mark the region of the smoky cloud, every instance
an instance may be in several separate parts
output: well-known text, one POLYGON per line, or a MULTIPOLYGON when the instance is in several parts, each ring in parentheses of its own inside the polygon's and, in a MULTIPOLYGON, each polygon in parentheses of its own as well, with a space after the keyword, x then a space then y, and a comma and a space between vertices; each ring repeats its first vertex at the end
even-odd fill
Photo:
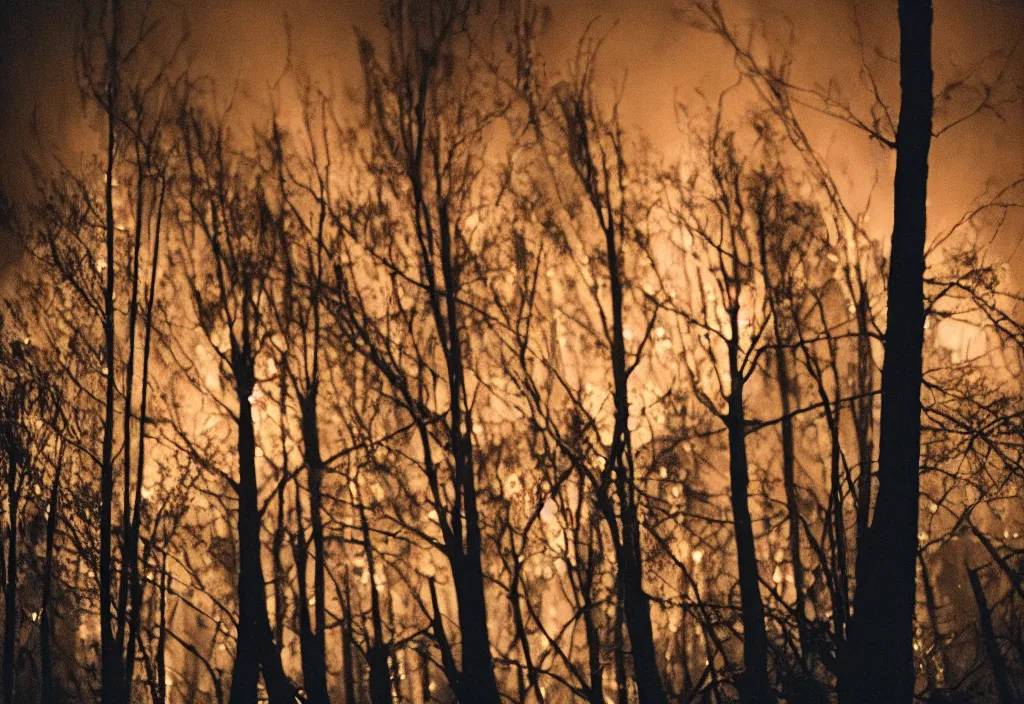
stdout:
MULTIPOLYGON (((645 133, 660 152, 676 157, 681 147, 678 104, 700 106, 736 80, 737 74, 726 46, 694 25, 696 14, 684 0, 599 0, 588 2, 552 0, 551 23, 541 45, 555 69, 567 65, 581 36, 603 39, 599 77, 606 86, 620 91, 622 117, 645 133)), ((354 28, 372 33, 379 25, 378 3, 350 0, 211 0, 201 3, 152 2, 150 12, 160 17, 161 30, 170 36, 186 32, 194 72, 211 76, 220 93, 265 106, 284 70, 296 64, 334 95, 358 95, 361 80, 354 28)), ((1022 40, 1024 1, 968 0, 937 3, 935 22, 936 91, 959 77, 992 82, 1000 68, 1005 102, 997 113, 987 110, 938 140, 932 149, 931 220, 936 228, 963 212, 983 190, 1007 182, 1024 162, 1024 48, 1013 49, 1022 40)), ((33 188, 29 161, 89 159, 99 149, 80 98, 74 58, 84 4, 82 0, 0 0, 0 140, 0 185, 12 201, 30 199, 33 188)), ((881 79, 882 93, 895 104, 898 91, 894 66, 888 61, 897 46, 896 3, 883 0, 825 3, 808 0, 728 0, 723 4, 730 21, 772 38, 771 47, 791 46, 794 78, 804 86, 825 86, 833 79, 856 104, 867 96, 859 79, 861 48, 881 79), (863 47, 854 42, 859 27, 863 47)), ((854 203, 873 202, 883 231, 886 220, 885 178, 892 166, 891 155, 851 128, 831 118, 807 114, 808 124, 854 203)), ((994 246, 1017 269, 1024 263, 1024 252, 1016 246, 1021 227, 1008 226, 994 246)), ((16 262, 18 249, 10 241, 0 242, 0 276, 16 262)), ((738 91, 730 104, 738 117, 749 108, 749 94, 738 91)), ((950 117, 965 109, 966 103, 950 105, 950 117)))

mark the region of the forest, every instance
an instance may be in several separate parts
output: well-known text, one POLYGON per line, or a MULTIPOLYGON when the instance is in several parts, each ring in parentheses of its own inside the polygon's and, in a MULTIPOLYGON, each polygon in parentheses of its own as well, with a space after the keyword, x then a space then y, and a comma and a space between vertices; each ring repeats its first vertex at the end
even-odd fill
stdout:
MULTIPOLYGON (((373 26, 340 29, 354 49, 353 92, 330 91, 300 59, 265 84, 259 108, 194 63, 187 6, 156 0, 85 0, 75 6, 74 76, 88 140, 73 159, 39 141, 25 144, 29 186, 0 196, 0 228, 8 257, 0 298, 0 566, 4 607, 0 703, 463 704, 955 703, 1024 701, 1024 277, 1011 263, 1024 232, 1024 152, 1015 173, 954 174, 968 205, 956 214, 929 195, 930 178, 944 177, 931 149, 987 120, 1013 132, 1024 94, 1019 49, 994 50, 950 73, 929 0, 874 3, 893 41, 881 49, 862 39, 855 84, 802 81, 795 70, 802 44, 743 19, 739 3, 691 0, 672 19, 717 46, 731 78, 722 89, 676 105, 671 148, 625 117, 623 69, 604 54, 614 23, 594 21, 574 36, 550 36, 559 9, 528 0, 379 0, 373 26), (881 167, 844 171, 829 155, 828 130, 863 139, 881 167)), ((289 41, 304 29, 283 23, 289 41)))

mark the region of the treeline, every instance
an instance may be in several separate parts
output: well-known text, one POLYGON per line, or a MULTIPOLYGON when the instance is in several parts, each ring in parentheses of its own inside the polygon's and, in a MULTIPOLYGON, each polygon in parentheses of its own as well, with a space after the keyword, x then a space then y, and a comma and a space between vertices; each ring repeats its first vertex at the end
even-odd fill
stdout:
POLYGON ((39 153, 33 201, 3 204, 2 223, 25 249, 0 320, 0 452, 4 502, 2 702, 481 702, 720 702, 1015 701, 1024 694, 1024 545, 1021 518, 1024 331, 1017 285, 984 249, 1021 205, 1021 180, 990 190, 945 230, 927 226, 928 149, 934 137, 992 106, 993 89, 952 117, 933 107, 930 2, 900 1, 900 105, 885 106, 877 86, 861 114, 829 92, 804 91, 791 80, 789 60, 764 61, 715 3, 693 8, 705 30, 722 37, 752 98, 739 110, 723 97, 680 114, 684 158, 671 159, 620 118, 617 94, 596 78, 601 39, 589 31, 564 71, 538 49, 550 13, 525 1, 488 9, 467 2, 385 3, 380 30, 358 37, 363 92, 355 113, 294 65, 264 117, 241 117, 233 99, 188 66, 188 41, 170 42, 154 9, 115 0, 85 15, 77 69, 99 147, 78 165, 39 153), (835 115, 895 152, 893 231, 878 233, 850 202, 801 121, 808 109, 835 115))

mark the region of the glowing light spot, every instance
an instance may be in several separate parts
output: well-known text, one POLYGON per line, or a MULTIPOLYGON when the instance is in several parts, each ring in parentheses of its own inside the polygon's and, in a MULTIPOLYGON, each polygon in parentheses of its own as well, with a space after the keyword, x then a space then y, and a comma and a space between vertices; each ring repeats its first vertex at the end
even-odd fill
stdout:
POLYGON ((518 495, 522 490, 522 483, 520 478, 517 474, 513 474, 506 478, 503 489, 503 493, 505 497, 512 497, 518 495))

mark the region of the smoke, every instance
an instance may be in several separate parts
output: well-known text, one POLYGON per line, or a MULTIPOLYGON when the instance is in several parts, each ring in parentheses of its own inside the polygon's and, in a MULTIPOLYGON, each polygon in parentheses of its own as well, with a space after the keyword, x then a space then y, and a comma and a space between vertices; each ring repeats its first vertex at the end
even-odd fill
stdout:
MULTIPOLYGON (((705 96, 714 97, 738 77, 729 53, 721 41, 693 27, 694 11, 682 0, 598 0, 586 3, 552 0, 552 26, 541 44, 553 68, 565 68, 584 32, 604 38, 600 81, 621 90, 621 113, 626 122, 643 130, 660 151, 675 157, 681 147, 678 103, 700 106, 705 96)), ((359 90, 360 80, 354 27, 372 31, 379 24, 377 3, 346 0, 212 0, 202 3, 153 2, 151 12, 161 17, 161 30, 171 35, 187 28, 195 72, 211 75, 221 93, 265 105, 289 63, 300 66, 337 96, 359 90)), ((993 78, 1001 66, 1006 100, 999 113, 986 111, 943 136, 932 148, 932 229, 949 225, 986 188, 994 188, 1015 176, 1024 162, 1024 46, 1005 61, 1006 51, 1022 40, 1024 1, 968 0, 937 4, 935 24, 936 91, 957 77, 993 78)), ((0 186, 15 202, 30 197, 33 187, 26 156, 45 162, 49 156, 69 161, 86 158, 98 148, 78 91, 74 55, 84 0, 0 0, 0 140, 0 186)), ((894 65, 876 53, 895 58, 897 47, 896 2, 888 0, 859 0, 855 3, 820 3, 809 0, 725 0, 726 15, 739 27, 753 26, 778 40, 776 48, 792 39, 794 77, 803 85, 825 85, 834 77, 855 104, 865 98, 863 86, 858 82, 861 53, 853 39, 856 18, 870 65, 878 71, 882 93, 896 104, 898 84, 894 65)), ((886 173, 891 171, 890 155, 852 128, 833 119, 807 115, 817 147, 826 154, 854 202, 867 203, 876 173, 881 177, 873 197, 880 235, 886 227, 886 173)), ((1024 247, 1016 248, 1021 229, 1019 221, 1008 226, 994 245, 996 257, 1015 255, 1011 264, 1024 265, 1024 247)), ((0 240, 0 276, 14 264, 16 247, 0 240)), ((739 91, 729 105, 741 116, 748 96, 739 91)), ((949 118, 970 107, 965 96, 949 110, 949 118)))

